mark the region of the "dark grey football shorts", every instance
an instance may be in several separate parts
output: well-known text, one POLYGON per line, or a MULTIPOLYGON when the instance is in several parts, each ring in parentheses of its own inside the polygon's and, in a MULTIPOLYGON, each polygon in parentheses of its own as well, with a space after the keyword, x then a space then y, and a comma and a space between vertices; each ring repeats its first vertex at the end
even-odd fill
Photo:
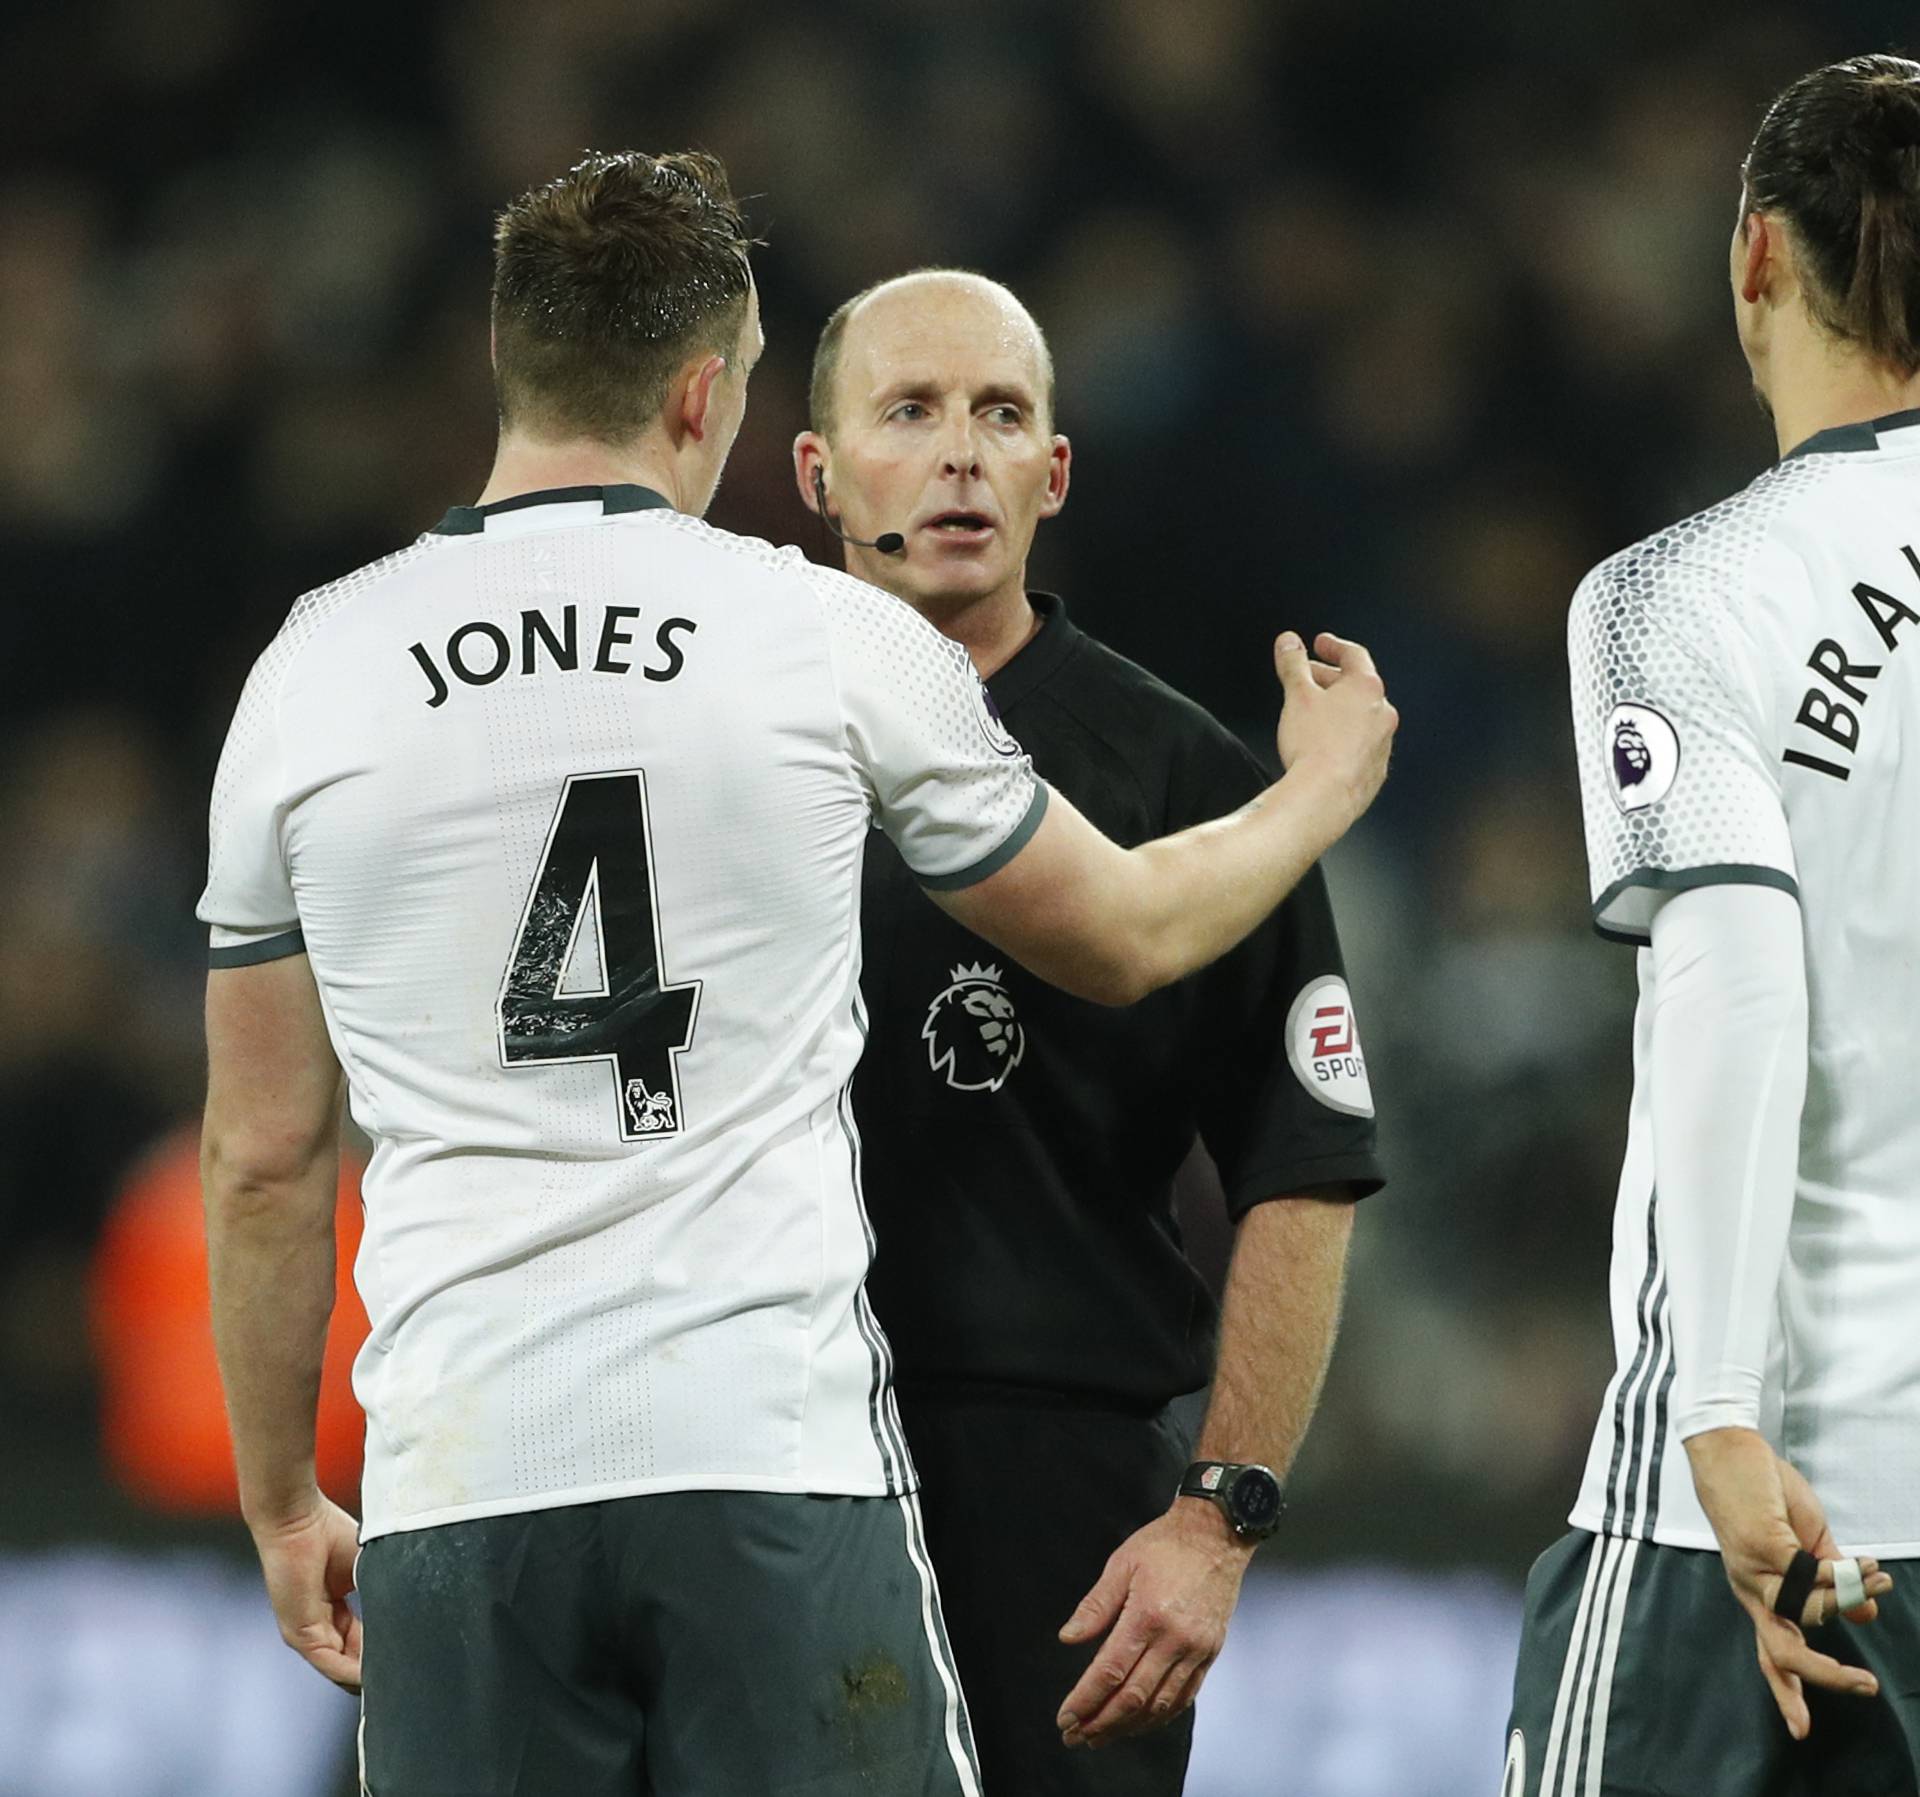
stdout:
POLYGON ((972 1744, 914 1500, 697 1491, 575 1505, 380 1536, 362 1550, 357 1573, 364 1618, 362 1753, 364 1790, 375 1797, 979 1797, 972 1744))
POLYGON ((1870 1625, 1837 1622, 1810 1632, 1810 1644, 1843 1663, 1871 1668, 1881 1691, 1872 1699, 1805 1688, 1813 1725, 1806 1742, 1793 1742, 1758 1667, 1752 1625, 1731 1592, 1718 1554, 1576 1532, 1541 1555, 1529 1576, 1502 1797, 1916 1797, 1920 1792, 1920 1562, 1890 1563, 1896 1586, 1870 1625))

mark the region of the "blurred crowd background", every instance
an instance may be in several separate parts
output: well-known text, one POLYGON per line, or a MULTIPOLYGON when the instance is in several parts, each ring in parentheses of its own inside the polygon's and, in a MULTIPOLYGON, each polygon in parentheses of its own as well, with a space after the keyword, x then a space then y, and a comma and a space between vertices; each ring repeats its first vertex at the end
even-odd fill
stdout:
MULTIPOLYGON (((197 1318, 190 1132, 200 1089, 204 795, 240 680, 297 594, 407 541, 481 487, 492 447, 486 308, 492 211, 591 147, 712 148, 751 200, 768 346, 714 522, 823 554, 788 472, 814 334, 836 303, 869 281, 925 263, 971 265, 1011 283, 1050 333, 1076 466, 1071 504, 1042 534, 1033 574, 1095 632, 1212 707, 1271 756, 1273 630, 1334 627, 1372 643, 1405 720, 1388 793, 1331 866, 1393 1183, 1364 1209, 1344 1336, 1282 1538, 1263 1558, 1270 1590, 1362 1562, 1493 1607, 1465 1650, 1499 1680, 1507 1604, 1530 1558, 1560 1531, 1607 1368, 1603 1265, 1628 1083, 1631 959, 1590 935, 1566 711, 1563 611, 1593 560, 1751 479, 1774 454, 1732 337, 1725 269, 1742 153, 1768 96, 1818 62, 1900 44, 1911 15, 1891 0, 1561 0, 1418 5, 1411 0, 842 0, 795 9, 743 0, 79 1, 11 7, 0 27, 0 1619, 0 1657, 92 1610, 32 1599, 31 1577, 83 1547, 86 1590, 131 1601, 145 1568, 189 1564, 245 1608, 217 1479, 166 1471, 205 1420, 181 1390, 197 1318)), ((1352 1756, 1260 1791, 1414 1793, 1352 1756)), ((1201 1179, 1190 1217, 1202 1253, 1225 1249, 1201 1179)), ((8 1780, 8 1793, 134 1787, 8 1780)))

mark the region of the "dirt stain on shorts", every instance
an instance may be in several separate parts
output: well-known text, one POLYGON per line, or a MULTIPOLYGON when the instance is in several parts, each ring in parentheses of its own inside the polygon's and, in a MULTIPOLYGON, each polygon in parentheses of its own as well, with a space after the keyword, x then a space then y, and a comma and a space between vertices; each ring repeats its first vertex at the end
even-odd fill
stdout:
POLYGON ((911 1693, 906 1675, 897 1662, 884 1655, 876 1655, 871 1659, 847 1670, 841 1675, 847 1712, 856 1715, 901 1708, 908 1703, 911 1693))

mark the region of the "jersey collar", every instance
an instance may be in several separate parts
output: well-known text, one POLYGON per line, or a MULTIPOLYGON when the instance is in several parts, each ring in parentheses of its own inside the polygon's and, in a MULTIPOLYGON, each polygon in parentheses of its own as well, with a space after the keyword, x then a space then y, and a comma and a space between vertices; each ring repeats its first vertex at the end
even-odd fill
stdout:
POLYGON ((534 507, 598 502, 602 517, 657 508, 673 509, 669 500, 654 490, 631 483, 602 486, 581 486, 540 490, 514 496, 483 506, 454 506, 429 534, 446 535, 482 534, 490 518, 534 507))
POLYGON ((1039 629, 986 683, 997 705, 1003 708, 1016 704, 1048 679, 1071 654, 1082 635, 1068 617, 1061 597, 1046 592, 1029 592, 1028 599, 1039 619, 1039 629))
POLYGON ((1869 421, 1833 427, 1814 434, 1783 456, 1782 461, 1810 454, 1878 450, 1881 433, 1920 425, 1920 409, 1909 409, 1889 414, 1869 421))

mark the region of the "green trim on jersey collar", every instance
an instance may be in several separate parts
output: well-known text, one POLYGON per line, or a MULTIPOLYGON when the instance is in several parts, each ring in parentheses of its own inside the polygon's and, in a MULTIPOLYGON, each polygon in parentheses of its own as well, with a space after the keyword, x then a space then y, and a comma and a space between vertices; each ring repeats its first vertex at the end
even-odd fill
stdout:
POLYGON ((1810 454, 1842 452, 1872 451, 1879 448, 1878 433, 1920 424, 1920 409, 1907 409, 1868 421, 1833 427, 1814 434, 1781 457, 1782 461, 1810 454))
POLYGON ((454 506, 429 534, 448 535, 481 534, 489 516, 541 505, 599 501, 606 516, 652 509, 673 509, 670 501, 654 490, 634 484, 619 484, 604 486, 581 486, 541 490, 514 496, 483 506, 454 506))

